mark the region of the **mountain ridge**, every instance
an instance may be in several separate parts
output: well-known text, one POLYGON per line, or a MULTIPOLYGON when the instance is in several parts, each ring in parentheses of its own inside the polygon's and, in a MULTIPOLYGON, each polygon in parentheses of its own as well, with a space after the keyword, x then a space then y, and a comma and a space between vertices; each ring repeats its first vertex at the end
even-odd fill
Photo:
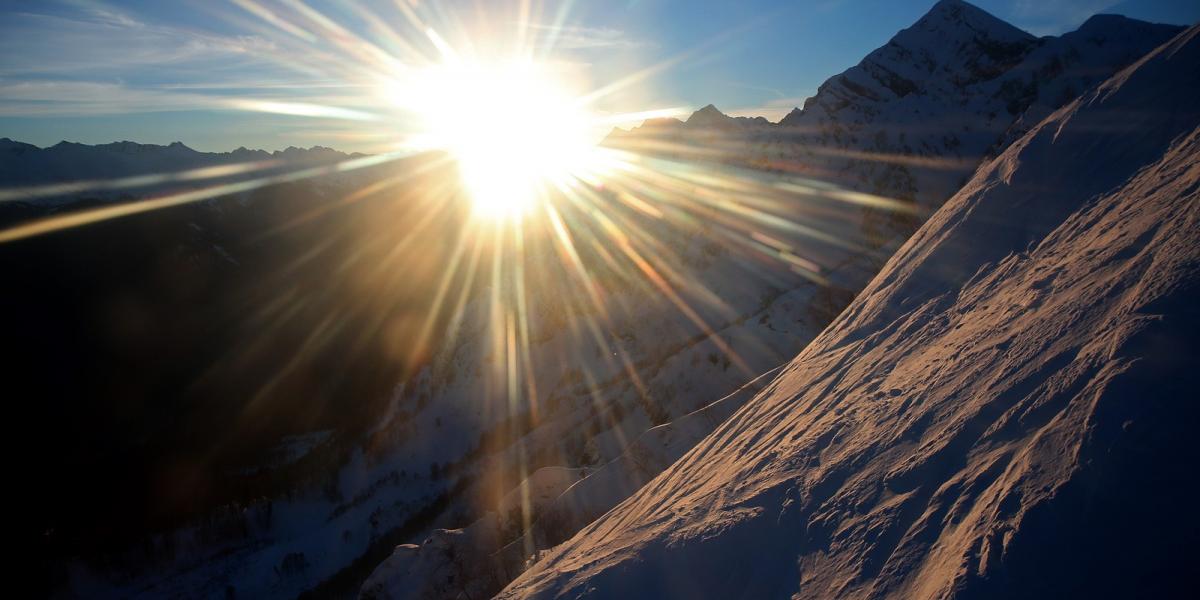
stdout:
POLYGON ((271 152, 239 148, 225 152, 204 152, 195 150, 179 141, 164 145, 139 143, 126 140, 100 144, 86 144, 64 140, 45 148, 7 138, 0 138, 0 197, 46 205, 59 205, 85 198, 112 200, 162 191, 177 191, 183 182, 178 179, 189 171, 217 167, 239 167, 239 172, 211 175, 209 182, 230 182, 256 175, 276 174, 302 167, 324 165, 367 157, 360 153, 344 153, 321 145, 305 149, 292 146, 271 152), (128 185, 110 189, 102 182, 116 182, 127 178, 143 178, 128 185))
MULTIPOLYGON (((829 182, 913 207, 917 218, 864 207, 860 230, 867 247, 886 248, 910 236, 916 225, 963 185, 977 167, 1055 110, 1180 32, 1183 28, 1111 16, 1088 19, 1086 28, 1058 36, 1034 37, 964 1, 942 2, 852 67, 827 79, 805 103, 778 123, 760 127, 697 127, 684 122, 665 128, 637 128, 608 140, 613 147, 692 160, 729 163, 829 182)), ((699 122, 720 121, 711 113, 699 122)))
POLYGON ((1040 123, 979 171, 895 256, 846 311, 793 361, 768 389, 754 398, 664 473, 533 566, 500 594, 500 598, 566 597, 586 593, 589 598, 730 596, 814 598, 968 598, 1180 594, 1190 586, 1185 565, 1198 537, 1195 516, 1186 508, 1197 489, 1176 475, 1199 457, 1191 437, 1200 415, 1187 395, 1197 382, 1194 344, 1200 323, 1195 307, 1200 287, 1200 121, 1199 26, 1187 30, 1040 123))
POLYGON ((345 152, 326 146, 316 145, 306 148, 291 145, 277 150, 253 149, 241 146, 229 151, 207 151, 195 150, 182 141, 175 141, 165 144, 146 143, 127 140, 119 140, 92 144, 63 140, 47 146, 41 146, 7 137, 0 137, 0 150, 15 148, 25 148, 37 150, 46 150, 57 147, 79 147, 106 150, 114 150, 131 151, 135 153, 145 151, 159 151, 167 149, 176 149, 199 154, 222 155, 247 152, 272 156, 299 151, 330 151, 349 156, 366 156, 367 154, 356 152, 345 152))

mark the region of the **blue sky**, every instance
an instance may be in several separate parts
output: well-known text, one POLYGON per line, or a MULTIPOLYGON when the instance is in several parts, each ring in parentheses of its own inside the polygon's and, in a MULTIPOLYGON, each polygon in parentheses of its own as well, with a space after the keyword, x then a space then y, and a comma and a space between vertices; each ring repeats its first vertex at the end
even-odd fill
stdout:
MULTIPOLYGON (((320 144, 351 150, 377 150, 395 123, 381 122, 379 78, 391 60, 408 65, 437 55, 438 49, 421 27, 433 28, 453 48, 473 45, 479 55, 502 54, 515 44, 518 23, 524 23, 539 55, 566 66, 588 89, 601 88, 640 72, 645 76, 596 101, 597 109, 611 113, 672 107, 695 108, 711 102, 727 112, 777 117, 812 93, 828 77, 847 68, 924 14, 933 0, 820 0, 787 2, 707 0, 532 1, 532 8, 522 17, 520 1, 307 0, 232 0, 91 2, 84 0, 33 2, 0 0, 0 135, 45 146, 64 139, 92 144, 123 139, 152 143, 181 141, 202 150, 227 150, 239 146, 271 148, 320 144), (417 5, 407 18, 397 6, 417 5)), ((1038 36, 1073 30, 1090 15, 1105 11, 1157 22, 1189 24, 1200 20, 1200 2, 1189 0, 979 0, 975 5, 1038 36)))

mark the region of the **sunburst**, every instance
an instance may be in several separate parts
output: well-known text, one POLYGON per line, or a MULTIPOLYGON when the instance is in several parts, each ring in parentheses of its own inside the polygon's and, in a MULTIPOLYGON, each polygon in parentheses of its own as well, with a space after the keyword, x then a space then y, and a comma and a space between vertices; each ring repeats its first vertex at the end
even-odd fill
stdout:
POLYGON ((419 116, 418 132, 409 139, 416 147, 446 150, 456 160, 462 182, 471 197, 475 215, 491 219, 510 219, 522 217, 554 188, 584 173, 595 172, 600 165, 594 117, 550 65, 514 59, 494 62, 456 60, 414 71, 395 86, 397 105, 419 116))

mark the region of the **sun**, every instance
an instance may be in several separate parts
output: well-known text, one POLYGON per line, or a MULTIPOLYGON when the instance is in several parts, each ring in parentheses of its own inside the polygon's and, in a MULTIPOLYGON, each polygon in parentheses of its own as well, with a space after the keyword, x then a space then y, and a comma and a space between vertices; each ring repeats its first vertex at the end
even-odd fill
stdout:
POLYGON ((461 180, 472 201, 474 215, 484 218, 506 220, 523 217, 558 188, 588 169, 597 151, 593 120, 578 97, 550 66, 530 61, 509 60, 500 62, 454 61, 422 69, 409 78, 401 97, 406 108, 418 115, 421 146, 449 151, 457 163, 461 180))

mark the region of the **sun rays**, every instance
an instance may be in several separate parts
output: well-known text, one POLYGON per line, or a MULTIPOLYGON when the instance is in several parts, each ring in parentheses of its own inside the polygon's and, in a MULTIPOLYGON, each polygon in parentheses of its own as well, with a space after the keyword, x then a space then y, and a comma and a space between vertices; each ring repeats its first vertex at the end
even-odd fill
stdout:
MULTIPOLYGON (((504 51, 482 48, 439 3, 398 1, 391 19, 354 7, 352 17, 367 26, 357 30, 298 1, 275 3, 236 0, 239 11, 222 15, 273 42, 270 60, 323 81, 342 82, 363 94, 319 102, 271 96, 268 85, 242 98, 214 98, 214 104, 231 109, 289 115, 299 122, 337 123, 379 147, 379 153, 320 165, 248 163, 170 173, 0 190, 0 203, 75 194, 155 190, 148 198, 57 215, 0 230, 0 244, 146 212, 334 175, 362 176, 358 188, 269 228, 268 236, 369 199, 393 196, 399 218, 357 223, 346 235, 373 251, 335 256, 335 270, 360 274, 345 303, 355 310, 375 310, 368 322, 385 331, 394 319, 387 304, 413 284, 428 287, 427 300, 394 337, 406 348, 405 378, 426 372, 459 386, 472 380, 485 421, 525 414, 536 424, 558 379, 539 360, 579 372, 578 382, 601 412, 608 409, 607 387, 626 382, 646 407, 655 405, 645 380, 656 359, 630 339, 630 330, 670 331, 686 344, 710 343, 744 382, 759 374, 742 355, 757 348, 729 341, 727 331, 748 318, 730 306, 728 280, 763 280, 780 293, 804 285, 828 286, 831 271, 853 253, 867 251, 853 242, 861 210, 911 212, 909 203, 849 190, 825 181, 801 164, 748 165, 736 144, 716 136, 700 145, 648 134, 600 143, 610 128, 686 114, 678 108, 647 107, 623 113, 600 111, 600 100, 632 86, 652 85, 653 77, 691 57, 675 56, 611 82, 588 82, 575 77, 553 49, 567 14, 545 15, 542 3, 520 2, 508 29, 488 32, 504 51), (465 359, 459 352, 465 338, 476 339, 484 354, 465 359)), ((267 329, 295 316, 309 299, 288 290, 256 309, 267 329)), ((329 315, 296 350, 315 353, 339 329, 329 315)), ((320 256, 327 246, 317 243, 293 259, 296 266, 320 256)))

